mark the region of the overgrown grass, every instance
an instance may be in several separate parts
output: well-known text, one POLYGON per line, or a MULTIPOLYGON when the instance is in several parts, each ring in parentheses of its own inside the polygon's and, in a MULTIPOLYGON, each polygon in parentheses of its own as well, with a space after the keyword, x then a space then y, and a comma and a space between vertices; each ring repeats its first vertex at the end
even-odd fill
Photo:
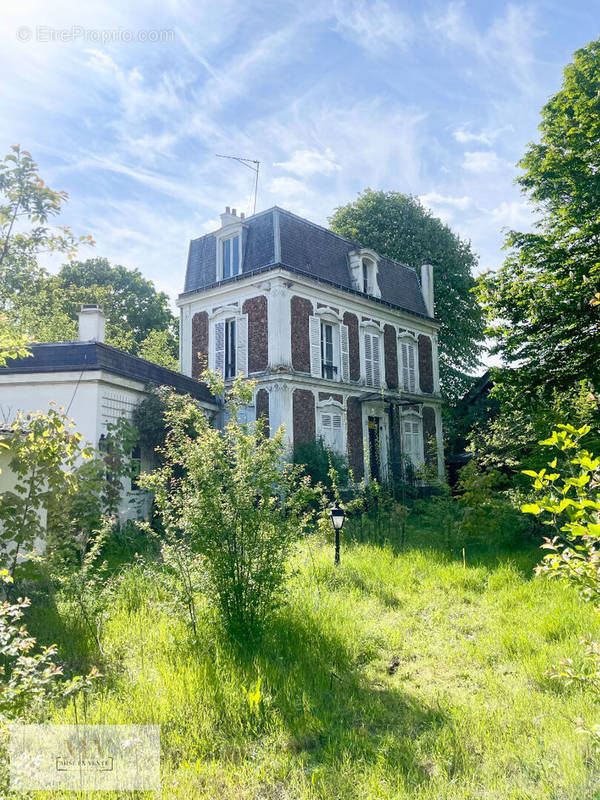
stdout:
MULTIPOLYGON (((164 798, 299 799, 456 800, 469 798, 585 800, 600 796, 600 763, 572 722, 578 715, 590 723, 600 722, 597 698, 588 690, 556 683, 545 672, 563 657, 578 658, 582 635, 599 635, 597 618, 570 589, 533 575, 532 568, 541 555, 535 545, 504 551, 482 547, 466 553, 466 570, 460 553, 446 552, 429 519, 412 516, 405 548, 344 541, 340 568, 334 568, 332 542, 311 538, 296 554, 287 588, 287 603, 279 610, 259 644, 241 651, 222 641, 207 612, 202 615, 199 645, 194 644, 165 583, 139 563, 122 568, 103 635, 105 679, 88 700, 85 716, 92 723, 161 723, 164 798)), ((77 666, 91 657, 84 632, 44 613, 43 638, 57 638, 65 661, 77 666)), ((52 712, 55 722, 74 721, 73 705, 52 712)))

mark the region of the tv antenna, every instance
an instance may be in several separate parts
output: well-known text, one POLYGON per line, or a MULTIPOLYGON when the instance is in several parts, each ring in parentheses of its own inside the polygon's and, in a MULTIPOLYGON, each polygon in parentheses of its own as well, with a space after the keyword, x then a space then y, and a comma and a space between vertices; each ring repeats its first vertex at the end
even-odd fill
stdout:
POLYGON ((260 161, 252 159, 229 155, 215 154, 218 158, 225 158, 237 161, 248 168, 255 173, 254 194, 254 200, 253 215, 256 211, 257 195, 260 161))

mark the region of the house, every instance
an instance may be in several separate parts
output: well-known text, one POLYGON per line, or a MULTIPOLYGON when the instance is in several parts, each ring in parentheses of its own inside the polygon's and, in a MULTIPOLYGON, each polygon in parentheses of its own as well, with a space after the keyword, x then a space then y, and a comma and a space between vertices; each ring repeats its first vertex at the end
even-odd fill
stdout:
POLYGON ((180 358, 182 373, 197 379, 205 365, 221 371, 227 381, 240 372, 256 380, 253 416, 264 416, 273 431, 283 424, 292 447, 320 436, 327 446, 347 456, 356 478, 385 478, 395 473, 408 458, 416 468, 426 464, 441 476, 444 470, 437 337, 439 323, 434 316, 433 268, 426 263, 419 272, 276 206, 247 218, 228 207, 221 216, 221 229, 190 241, 184 291, 177 300, 181 315, 180 358))
MULTIPOLYGON (((38 410, 47 411, 51 402, 63 408, 74 421, 83 442, 100 448, 108 426, 121 417, 131 417, 133 410, 147 394, 149 386, 167 385, 180 393, 189 394, 213 417, 220 407, 205 385, 196 380, 119 350, 104 343, 105 316, 98 306, 83 306, 79 315, 79 341, 30 345, 31 357, 10 360, 6 367, 0 368, 0 423, 4 429, 14 420, 19 411, 26 412, 38 410)), ((124 490, 119 514, 121 521, 137 517, 148 512, 150 499, 148 494, 132 489, 129 479, 123 479, 124 490)), ((11 488, 11 472, 7 463, 0 463, 0 494, 11 488)), ((142 469, 150 466, 151 454, 139 453, 142 469)), ((0 460, 5 451, 0 450, 0 460)))

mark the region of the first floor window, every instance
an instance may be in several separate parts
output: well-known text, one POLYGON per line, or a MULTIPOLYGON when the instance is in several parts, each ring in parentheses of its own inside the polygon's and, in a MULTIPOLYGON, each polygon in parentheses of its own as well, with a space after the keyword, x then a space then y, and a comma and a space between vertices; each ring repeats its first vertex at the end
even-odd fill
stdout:
POLYGON ((239 255, 239 236, 234 236, 226 239, 222 243, 222 265, 223 279, 238 275, 240 262, 239 255))
POLYGON ((343 414, 342 410, 334 407, 321 411, 320 416, 320 429, 319 433, 325 446, 334 451, 341 454, 344 452, 344 435, 343 414))
POLYGON ((334 334, 333 325, 326 322, 321 322, 321 350, 322 372, 322 377, 332 380, 336 377, 337 371, 337 367, 334 363, 334 334))
POLYGON ((410 459, 415 466, 423 462, 423 449, 420 419, 416 418, 402 420, 403 444, 404 455, 410 459))
POLYGON ((230 319, 225 322, 225 379, 236 377, 236 323, 235 319, 230 319))

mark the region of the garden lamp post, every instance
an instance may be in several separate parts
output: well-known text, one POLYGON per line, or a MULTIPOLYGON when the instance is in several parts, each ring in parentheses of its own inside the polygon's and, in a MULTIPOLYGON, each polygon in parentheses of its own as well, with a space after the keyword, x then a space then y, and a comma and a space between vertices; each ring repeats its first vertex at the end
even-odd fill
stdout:
POLYGON ((345 513, 337 504, 329 509, 329 516, 333 527, 335 531, 335 555, 334 562, 337 566, 340 562, 340 531, 344 523, 345 513))

